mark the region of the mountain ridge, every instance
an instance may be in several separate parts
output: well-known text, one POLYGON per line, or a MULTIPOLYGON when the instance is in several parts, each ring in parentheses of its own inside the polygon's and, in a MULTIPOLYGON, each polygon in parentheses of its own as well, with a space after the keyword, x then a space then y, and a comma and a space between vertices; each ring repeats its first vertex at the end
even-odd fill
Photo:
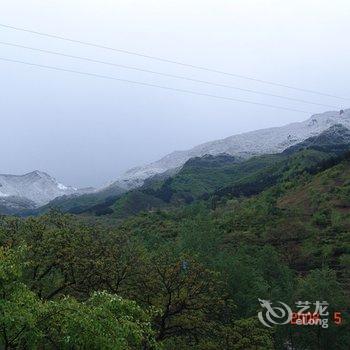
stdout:
POLYGON ((22 175, 0 174, 0 206, 5 207, 7 202, 10 208, 22 208, 27 205, 29 209, 40 208, 51 203, 61 206, 82 211, 93 205, 99 206, 102 201, 109 201, 124 192, 135 189, 155 180, 165 179, 178 173, 189 160, 207 155, 214 156, 233 157, 237 160, 245 160, 259 155, 289 152, 295 147, 304 147, 303 142, 307 140, 308 144, 313 143, 312 138, 316 138, 316 144, 321 142, 317 137, 328 129, 331 137, 335 136, 331 133, 342 132, 344 137, 350 138, 350 132, 346 129, 350 129, 350 109, 339 111, 331 111, 314 115, 305 121, 293 123, 283 126, 257 130, 230 136, 224 139, 207 142, 194 147, 186 151, 176 151, 169 154, 157 161, 147 165, 130 169, 120 178, 106 186, 96 190, 92 188, 80 189, 62 184, 45 172, 37 170, 22 175), (79 197, 84 194, 88 196, 79 197))
POLYGON ((291 147, 283 152, 275 154, 266 154, 252 157, 248 159, 239 158, 225 154, 213 155, 208 155, 192 158, 186 162, 179 172, 171 176, 162 178, 154 177, 146 180, 144 185, 139 188, 131 190, 107 202, 101 202, 85 211, 86 214, 99 216, 111 214, 115 218, 121 219, 138 213, 142 211, 151 211, 168 208, 169 209, 196 202, 212 200, 213 203, 225 197, 248 197, 256 195, 268 188, 284 181, 289 181, 293 183, 294 179, 305 174, 315 174, 341 161, 344 155, 348 155, 350 147, 350 130, 341 125, 335 125, 326 130, 319 135, 311 137, 297 145, 291 147))
POLYGON ((207 142, 196 146, 188 150, 180 151, 175 151, 152 163, 127 170, 125 173, 109 186, 118 186, 128 190, 139 187, 143 184, 146 179, 151 177, 182 166, 188 159, 208 154, 215 155, 223 153, 244 158, 248 158, 255 155, 280 153, 289 147, 301 142, 312 136, 316 136, 330 127, 337 124, 341 124, 350 129, 350 109, 338 111, 330 111, 313 115, 308 119, 304 121, 291 123, 283 126, 256 130, 244 133, 232 135, 222 139, 207 142))

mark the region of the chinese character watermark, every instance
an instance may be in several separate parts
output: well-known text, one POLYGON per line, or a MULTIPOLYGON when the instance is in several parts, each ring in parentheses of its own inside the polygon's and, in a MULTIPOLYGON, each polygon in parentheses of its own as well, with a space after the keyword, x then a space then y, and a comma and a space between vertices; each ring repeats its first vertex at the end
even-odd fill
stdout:
MULTIPOLYGON (((329 328, 329 313, 328 308, 330 304, 326 301, 317 301, 313 302, 307 301, 296 301, 295 306, 299 311, 293 312, 290 306, 280 301, 273 303, 268 300, 258 299, 263 310, 258 313, 258 318, 263 325, 270 328, 275 325, 281 325, 288 324, 300 326, 301 325, 307 325, 311 326, 318 325, 324 328, 329 328)), ((342 323, 342 317, 340 312, 333 312, 333 320, 334 324, 339 325, 342 323)))

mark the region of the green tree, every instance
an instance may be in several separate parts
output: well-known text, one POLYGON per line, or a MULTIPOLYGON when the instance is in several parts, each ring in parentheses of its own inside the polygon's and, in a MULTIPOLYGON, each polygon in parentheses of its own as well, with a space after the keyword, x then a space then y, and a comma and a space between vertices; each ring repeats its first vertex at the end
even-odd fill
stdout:
POLYGON ((150 322, 152 314, 144 311, 133 301, 126 300, 116 295, 109 294, 105 292, 95 292, 86 302, 80 302, 71 297, 67 297, 53 301, 46 301, 40 298, 21 281, 23 249, 11 249, 0 246, 0 348, 9 349, 19 348, 72 349, 114 349, 118 350, 137 349, 158 349, 150 322))

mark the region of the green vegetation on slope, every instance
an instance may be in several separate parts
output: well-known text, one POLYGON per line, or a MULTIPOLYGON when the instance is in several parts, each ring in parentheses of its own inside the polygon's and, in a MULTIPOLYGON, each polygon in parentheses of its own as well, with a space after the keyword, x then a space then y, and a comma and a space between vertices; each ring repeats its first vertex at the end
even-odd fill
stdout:
POLYGON ((303 173, 315 173, 327 166, 329 161, 343 153, 349 148, 350 140, 350 131, 341 125, 335 125, 319 135, 310 138, 277 154, 257 156, 247 160, 241 159, 225 154, 214 156, 209 155, 193 158, 187 161, 175 175, 173 170, 146 180, 142 187, 123 194, 121 189, 112 186, 100 192, 79 196, 57 198, 47 205, 35 211, 28 211, 22 214, 29 215, 47 212, 51 208, 55 208, 65 212, 98 216, 107 215, 111 217, 122 219, 139 212, 160 209, 178 207, 199 200, 206 200, 212 196, 216 198, 229 195, 236 197, 255 195, 272 186, 287 179, 292 179, 303 173))
POLYGON ((328 147, 324 146, 322 149, 310 148, 303 148, 278 154, 258 156, 243 161, 227 155, 211 156, 190 159, 177 174, 164 180, 149 181, 142 187, 122 195, 111 204, 100 205, 104 208, 98 212, 92 208, 89 212, 99 215, 107 214, 117 218, 124 218, 142 211, 179 207, 185 204, 190 204, 198 200, 207 200, 211 197, 234 196, 248 196, 255 195, 272 186, 282 181, 291 180, 304 173, 315 173, 321 170, 339 154, 341 148, 337 145, 328 147))
MULTIPOLYGON (((215 206, 204 200, 171 209, 146 212, 131 216, 116 226, 84 224, 84 217, 67 216, 54 211, 41 217, 25 219, 2 217, 0 221, 1 252, 0 257, 0 321, 3 326, 0 330, 0 346, 9 348, 38 347, 50 348, 143 349, 240 349, 284 349, 287 343, 298 349, 348 349, 350 345, 348 308, 349 304, 350 220, 349 184, 350 160, 346 156, 310 168, 309 172, 302 171, 295 177, 283 176, 279 182, 257 195, 248 198, 229 195, 218 198, 215 206), (283 301, 294 307, 297 300, 325 300, 329 302, 329 312, 342 311, 343 323, 339 327, 332 324, 326 329, 317 326, 301 327, 288 325, 266 328, 258 322, 259 299, 283 301)), ((304 150, 297 156, 303 159, 304 150)))
POLYGON ((322 142, 322 147, 313 141, 278 155, 268 155, 243 161, 227 156, 197 158, 189 161, 178 174, 167 179, 148 183, 144 188, 127 193, 112 203, 101 203, 81 216, 65 215, 53 210, 43 216, 26 218, 0 217, 0 348, 90 349, 162 349, 233 350, 274 349, 343 350, 350 348, 349 322, 350 270, 350 154, 343 151, 348 148, 332 141, 322 142), (296 312, 296 301, 328 301, 330 327, 281 325, 267 328, 258 321, 259 299, 285 302, 296 312), (333 312, 342 312, 342 325, 335 325, 332 318, 333 312))

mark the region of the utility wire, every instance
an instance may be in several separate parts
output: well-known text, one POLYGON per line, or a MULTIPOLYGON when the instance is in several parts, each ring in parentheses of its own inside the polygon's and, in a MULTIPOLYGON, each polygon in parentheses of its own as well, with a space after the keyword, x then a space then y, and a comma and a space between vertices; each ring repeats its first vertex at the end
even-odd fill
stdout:
POLYGON ((251 93, 258 94, 266 96, 275 97, 291 101, 314 105, 339 109, 338 106, 320 103, 313 102, 281 95, 273 94, 255 90, 247 89, 229 85, 218 83, 197 79, 171 74, 144 69, 138 67, 118 64, 90 58, 86 57, 79 56, 61 53, 62 52, 53 51, 31 47, 23 45, 5 42, 0 41, 0 44, 8 46, 21 48, 38 52, 54 55, 86 61, 116 67, 132 70, 149 73, 172 78, 180 79, 193 82, 200 83, 217 87, 227 88, 241 91, 251 93))
POLYGON ((350 100, 350 98, 347 98, 308 89, 305 89, 293 86, 261 79, 256 78, 223 71, 206 67, 196 65, 164 58, 149 55, 133 51, 124 50, 111 47, 95 43, 88 42, 84 41, 47 33, 32 30, 4 24, 0 23, 0 27, 20 31, 26 32, 37 35, 53 38, 70 42, 112 51, 130 55, 132 55, 163 62, 205 71, 248 80, 266 84, 290 89, 294 90, 318 95, 328 97, 344 100, 350 100))
POLYGON ((80 71, 62 68, 60 67, 44 65, 23 61, 0 57, 0 60, 8 62, 16 63, 46 69, 71 73, 93 77, 117 81, 137 85, 139 85, 156 88, 172 91, 185 93, 195 95, 209 97, 219 99, 244 103, 261 106, 284 110, 301 113, 312 114, 312 112, 291 108, 268 104, 256 102, 234 98, 211 94, 198 92, 190 90, 181 89, 165 86, 149 83, 130 80, 117 78, 110 76, 80 71))

